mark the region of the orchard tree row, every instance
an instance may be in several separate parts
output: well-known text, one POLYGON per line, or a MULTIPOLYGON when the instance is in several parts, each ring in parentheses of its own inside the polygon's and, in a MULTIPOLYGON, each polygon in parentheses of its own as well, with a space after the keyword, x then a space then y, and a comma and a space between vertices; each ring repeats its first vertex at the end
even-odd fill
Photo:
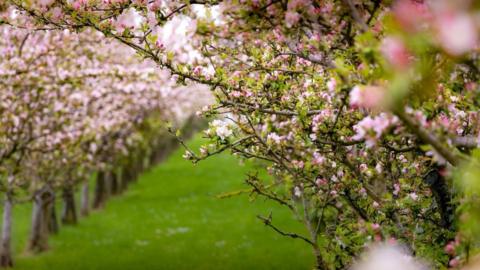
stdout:
POLYGON ((84 31, 80 35, 67 30, 50 30, 34 29, 31 19, 12 9, 2 9, 0 31, 1 35, 0 46, 0 188, 3 200, 3 218, 0 245, 0 267, 12 267, 12 227, 16 222, 11 218, 14 204, 33 202, 31 232, 27 250, 36 253, 48 249, 48 235, 59 231, 58 219, 64 224, 77 224, 79 212, 83 216, 88 215, 91 207, 98 209, 104 205, 109 196, 120 193, 146 168, 159 162, 175 147, 175 138, 167 133, 167 124, 191 133, 194 126, 194 111, 207 104, 209 99, 208 91, 200 86, 176 86, 168 72, 161 71, 151 64, 139 60, 131 49, 104 39, 96 31, 84 31), (55 209, 57 200, 62 200, 63 209, 58 217, 55 209), (94 174, 96 178, 92 200, 89 185, 94 174), (78 191, 81 195, 80 208, 76 203, 74 194, 78 191))
POLYGON ((104 41, 121 43, 133 49, 146 65, 169 71, 178 84, 199 83, 208 86, 217 101, 203 115, 215 117, 205 134, 211 141, 198 152, 187 149, 185 156, 195 162, 226 150, 241 158, 257 160, 270 174, 272 178, 262 179, 253 171, 246 180, 253 197, 265 197, 291 210, 295 219, 305 225, 306 233, 284 231, 275 221, 275 212, 259 217, 263 223, 284 236, 302 240, 313 249, 317 269, 345 269, 370 243, 384 242, 406 246, 409 254, 428 260, 434 268, 456 268, 469 263, 479 250, 480 133, 479 38, 480 2, 465 0, 254 0, 234 1, 199 0, 179 1, 157 0, 7 0, 8 8, 36 20, 26 27, 37 29, 66 29, 79 34, 98 32, 104 41))

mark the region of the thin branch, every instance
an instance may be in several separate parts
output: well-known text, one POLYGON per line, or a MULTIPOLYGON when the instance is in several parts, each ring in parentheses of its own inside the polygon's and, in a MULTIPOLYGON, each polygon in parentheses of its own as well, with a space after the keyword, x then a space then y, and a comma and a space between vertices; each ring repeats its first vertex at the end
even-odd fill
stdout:
POLYGON ((257 215, 257 218, 261 220, 267 226, 271 228, 283 236, 284 236, 296 239, 300 239, 304 241, 313 246, 315 244, 307 238, 301 235, 294 233, 285 232, 281 230, 272 224, 272 215, 270 214, 268 218, 263 217, 259 215, 257 215))
MULTIPOLYGON (((239 107, 251 111, 262 112, 262 113, 279 115, 288 116, 295 116, 299 115, 299 113, 294 111, 282 110, 278 110, 266 109, 247 104, 244 104, 227 101, 220 101, 223 105, 239 107)), ((306 115, 309 116, 315 115, 321 113, 321 110, 310 110, 306 112, 306 115)))
POLYGON ((253 190, 251 191, 254 192, 265 197, 278 203, 282 205, 287 206, 290 210, 294 211, 294 207, 289 203, 285 200, 281 199, 278 197, 267 192, 266 192, 255 183, 257 179, 256 179, 252 176, 250 176, 249 179, 246 180, 246 183, 251 186, 252 186, 253 190))

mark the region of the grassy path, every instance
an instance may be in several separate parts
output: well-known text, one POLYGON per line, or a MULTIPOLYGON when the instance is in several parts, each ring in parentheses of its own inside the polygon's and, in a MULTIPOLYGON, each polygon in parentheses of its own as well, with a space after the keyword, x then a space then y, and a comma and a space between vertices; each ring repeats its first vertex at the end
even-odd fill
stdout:
MULTIPOLYGON (((293 228, 297 226, 291 219, 290 214, 272 203, 258 200, 254 203, 250 203, 247 196, 239 196, 227 199, 217 199, 215 195, 245 187, 243 183, 243 179, 248 167, 239 166, 235 159, 227 155, 219 156, 195 166, 181 158, 182 151, 178 150, 167 161, 144 174, 138 183, 132 185, 126 193, 110 200, 104 210, 96 212, 73 227, 62 227, 60 233, 50 239, 51 250, 41 255, 32 256, 23 253, 30 223, 30 206, 19 206, 14 209, 14 239, 16 270, 75 270, 114 269, 118 270, 139 269, 309 269, 312 262, 309 248, 300 241, 287 239, 264 227, 255 216, 259 214, 266 215, 273 210, 275 223, 284 228, 293 228)), ((198 144, 200 140, 196 139, 191 143, 198 144)))

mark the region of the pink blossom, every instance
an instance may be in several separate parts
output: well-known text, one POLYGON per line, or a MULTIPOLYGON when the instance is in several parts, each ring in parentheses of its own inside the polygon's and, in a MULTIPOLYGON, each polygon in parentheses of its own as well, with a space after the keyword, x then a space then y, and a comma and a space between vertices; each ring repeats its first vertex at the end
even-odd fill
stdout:
POLYGON ((456 56, 466 53, 474 49, 478 44, 478 30, 475 24, 474 18, 468 14, 464 13, 446 13, 439 15, 436 23, 440 45, 444 48, 447 53, 456 56))
POLYGON ((294 11, 287 11, 285 14, 285 19, 287 27, 291 27, 295 25, 299 22, 300 18, 300 14, 294 11))
POLYGON ((154 0, 149 6, 150 10, 154 12, 159 10, 161 8, 165 6, 165 1, 163 0, 154 0))
POLYGON ((52 17, 54 20, 58 20, 62 18, 63 14, 63 12, 61 8, 59 7, 53 7, 55 8, 51 9, 51 13, 52 17))
POLYGON ((302 169, 304 166, 304 162, 302 161, 297 160, 293 160, 292 163, 293 166, 298 169, 302 169))
POLYGON ((364 172, 368 170, 368 168, 367 164, 361 163, 363 164, 360 164, 359 168, 361 172, 364 172))
POLYGON ((282 32, 282 31, 278 29, 274 29, 273 32, 273 34, 275 38, 277 41, 278 42, 284 42, 286 39, 285 35, 282 32))
POLYGON ((454 242, 450 242, 445 246, 444 250, 447 254, 451 255, 455 254, 455 246, 454 242))
POLYGON ((330 92, 332 92, 336 89, 337 83, 335 79, 336 78, 331 78, 327 83, 327 87, 330 92))
POLYGON ((397 37, 386 37, 382 42, 380 50, 389 63, 394 67, 403 70, 409 67, 410 61, 411 56, 401 39, 397 37))
POLYGON ((397 183, 395 183, 394 186, 393 194, 396 196, 398 196, 398 195, 400 191, 400 185, 397 183))
POLYGON ((470 91, 474 91, 472 90, 478 89, 478 84, 474 82, 469 82, 465 84, 465 89, 469 90, 470 91))
POLYGON ((312 164, 315 165, 320 165, 324 163, 325 161, 325 157, 319 153, 317 152, 316 151, 313 155, 313 159, 312 164))
POLYGON ((136 29, 140 26, 143 21, 143 18, 137 10, 133 8, 129 8, 129 9, 124 10, 121 15, 117 18, 116 23, 116 29, 118 32, 122 32, 126 29, 128 29, 132 30, 136 29))
POLYGON ((232 91, 232 93, 231 93, 233 97, 238 98, 242 96, 242 93, 239 91, 232 91))
POLYGON ((429 16, 429 14, 425 4, 418 1, 410 0, 400 0, 396 2, 393 8, 394 13, 395 17, 402 27, 405 30, 410 32, 417 31, 425 24, 426 20, 429 16))
POLYGON ((83 1, 79 0, 76 1, 72 3, 72 8, 76 10, 80 10, 84 4, 83 1))
POLYGON ((458 266, 459 266, 460 263, 457 257, 454 258, 449 261, 449 266, 454 268, 458 266))
POLYGON ((267 135, 267 141, 272 142, 273 142, 278 145, 279 144, 281 144, 283 138, 277 134, 273 132, 267 135))
POLYGON ((325 185, 327 184, 327 180, 323 178, 317 178, 315 182, 318 187, 323 186, 321 185, 325 185))
POLYGON ((267 8, 267 13, 270 15, 274 15, 278 14, 279 10, 278 12, 278 7, 275 5, 269 5, 267 8))
POLYGON ((354 107, 371 108, 369 109, 382 107, 382 102, 384 101, 386 92, 383 87, 375 86, 355 86, 350 93, 350 106, 354 107))
POLYGON ((357 133, 351 138, 354 140, 360 140, 365 139, 365 142, 368 148, 373 147, 376 143, 376 142, 381 136, 384 131, 390 126, 398 121, 398 119, 389 115, 386 113, 381 113, 381 114, 373 118, 369 115, 356 124, 353 128, 357 133))

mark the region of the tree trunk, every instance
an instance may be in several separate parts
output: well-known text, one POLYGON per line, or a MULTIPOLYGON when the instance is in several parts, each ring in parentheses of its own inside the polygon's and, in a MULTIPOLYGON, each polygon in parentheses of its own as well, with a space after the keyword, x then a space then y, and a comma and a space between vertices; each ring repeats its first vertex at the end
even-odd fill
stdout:
POLYGON ((32 224, 31 233, 29 241, 28 250, 36 253, 44 251, 48 249, 48 222, 51 217, 52 204, 53 200, 52 192, 47 190, 41 190, 35 194, 33 207, 32 214, 32 224))
POLYGON ((150 153, 149 151, 148 163, 149 169, 155 165, 157 161, 156 158, 156 153, 157 145, 159 144, 154 144, 151 148, 150 153))
POLYGON ((87 180, 85 183, 83 183, 81 191, 81 207, 80 214, 83 216, 88 216, 89 212, 89 184, 87 180))
POLYGON ((137 157, 135 158, 134 159, 132 165, 132 181, 135 182, 138 180, 140 173, 139 161, 138 160, 139 158, 137 157))
POLYGON ((47 222, 48 224, 48 229, 49 233, 56 234, 57 234, 59 230, 59 226, 56 211, 56 206, 55 202, 56 198, 55 199, 55 194, 52 194, 52 202, 50 206, 50 216, 47 222))
POLYGON ((106 200, 108 196, 107 186, 106 175, 106 174, 103 170, 98 172, 96 182, 94 197, 93 208, 96 209, 102 208, 105 204, 106 200))
POLYGON ((452 201, 452 196, 450 192, 448 187, 447 182, 440 172, 444 168, 440 166, 436 166, 436 167, 429 171, 425 177, 424 180, 429 186, 434 196, 434 198, 438 206, 438 210, 441 218, 440 225, 446 229, 454 230, 454 221, 455 205, 452 201))
POLYGON ((315 269, 319 270, 323 270, 327 269, 324 262, 319 249, 318 246, 314 246, 313 248, 315 259, 315 269))
POLYGON ((0 258, 0 267, 4 268, 13 267, 13 262, 11 248, 11 241, 12 219, 12 209, 13 205, 12 198, 10 192, 7 192, 4 203, 3 216, 2 231, 1 235, 0 258))
POLYGON ((104 176, 105 182, 106 196, 107 200, 112 194, 112 172, 110 170, 106 170, 108 171, 105 171, 104 176))
POLYGON ((118 170, 116 169, 112 169, 112 170, 110 173, 111 194, 115 195, 120 193, 119 180, 118 174, 118 170))
POLYGON ((137 180, 138 174, 137 167, 136 165, 137 163, 134 157, 128 165, 128 169, 130 177, 129 182, 134 182, 137 180))
POLYGON ((134 165, 135 169, 135 177, 134 181, 137 181, 140 175, 143 171, 144 169, 144 151, 140 151, 142 152, 136 157, 134 165))
POLYGON ((125 174, 126 173, 125 168, 125 166, 121 166, 123 167, 120 167, 118 175, 118 182, 119 192, 121 193, 125 191, 128 185, 128 181, 125 174))
POLYGON ((63 190, 63 206, 62 217, 61 219, 63 224, 74 225, 72 224, 77 224, 77 219, 78 221, 75 200, 75 196, 73 188, 70 185, 69 187, 65 187, 63 190))
POLYGON ((154 159, 154 154, 152 149, 150 149, 147 153, 146 160, 147 166, 146 164, 146 169, 149 171, 155 162, 154 159))

